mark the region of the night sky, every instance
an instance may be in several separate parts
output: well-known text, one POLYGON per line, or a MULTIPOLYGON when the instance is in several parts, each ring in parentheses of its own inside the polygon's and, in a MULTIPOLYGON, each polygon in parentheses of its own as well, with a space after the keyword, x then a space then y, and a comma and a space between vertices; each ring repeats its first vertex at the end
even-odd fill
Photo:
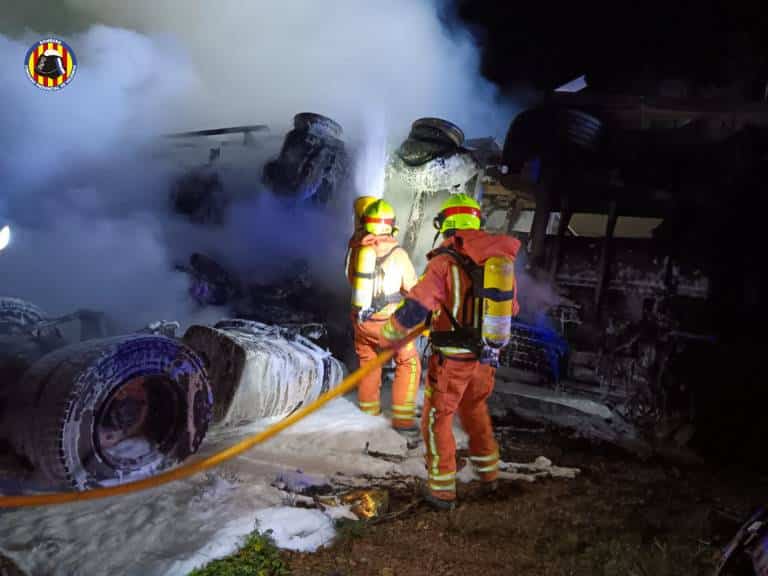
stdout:
POLYGON ((683 79, 694 84, 694 95, 701 95, 713 86, 728 86, 740 80, 745 84, 739 93, 749 98, 762 94, 768 75, 768 7, 765 2, 709 0, 661 2, 657 1, 619 0, 610 3, 538 1, 453 0, 447 10, 469 25, 483 51, 482 71, 487 77, 507 91, 514 91, 516 86, 532 83, 537 89, 550 90, 584 73, 590 85, 608 92, 627 92, 650 94, 661 80, 683 79))

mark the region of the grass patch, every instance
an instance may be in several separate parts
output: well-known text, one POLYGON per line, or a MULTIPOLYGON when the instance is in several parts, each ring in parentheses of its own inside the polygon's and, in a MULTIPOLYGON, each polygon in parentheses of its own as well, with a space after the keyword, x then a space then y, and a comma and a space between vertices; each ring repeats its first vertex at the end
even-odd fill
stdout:
POLYGON ((364 520, 353 520, 346 518, 341 518, 335 521, 336 536, 335 541, 338 543, 345 542, 362 538, 367 532, 370 524, 364 520))
POLYGON ((187 576, 287 576, 291 574, 289 567, 283 560, 271 536, 271 531, 267 531, 263 534, 256 531, 246 537, 244 543, 236 553, 228 557, 214 560, 202 567, 194 570, 187 576))

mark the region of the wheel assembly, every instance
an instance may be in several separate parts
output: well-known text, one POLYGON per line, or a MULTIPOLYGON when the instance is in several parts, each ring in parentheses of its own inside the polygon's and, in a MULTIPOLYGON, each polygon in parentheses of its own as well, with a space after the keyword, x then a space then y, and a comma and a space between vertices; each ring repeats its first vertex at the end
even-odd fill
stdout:
POLYGON ((203 363, 196 353, 176 340, 159 336, 128 335, 64 348, 46 356, 28 370, 20 385, 19 396, 12 408, 18 419, 13 429, 11 440, 18 452, 26 456, 46 478, 54 484, 71 486, 79 490, 138 479, 175 465, 197 450, 206 433, 211 419, 213 402, 209 380, 203 363))
POLYGON ((262 173, 262 182, 275 194, 291 202, 296 201, 324 205, 342 188, 347 185, 351 172, 351 159, 343 141, 343 131, 341 125, 329 118, 318 114, 305 112, 295 115, 293 121, 295 128, 286 134, 279 156, 266 163, 262 173))

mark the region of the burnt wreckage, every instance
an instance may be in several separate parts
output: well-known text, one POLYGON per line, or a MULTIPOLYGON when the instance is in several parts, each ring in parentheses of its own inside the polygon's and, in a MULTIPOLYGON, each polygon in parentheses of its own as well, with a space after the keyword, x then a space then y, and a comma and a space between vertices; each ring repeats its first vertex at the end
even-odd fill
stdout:
MULTIPOLYGON (((516 234, 528 246, 518 268, 522 313, 513 326, 513 338, 502 358, 501 376, 534 384, 531 388, 601 401, 616 416, 647 432, 667 434, 683 444, 704 427, 721 437, 724 409, 735 407, 731 392, 747 392, 758 342, 743 336, 743 326, 758 316, 762 284, 747 247, 758 246, 756 211, 743 213, 727 194, 735 189, 746 206, 765 184, 768 137, 759 124, 768 119, 764 108, 722 113, 705 106, 578 94, 555 96, 540 107, 521 113, 513 122, 502 150, 490 139, 467 140, 459 127, 439 118, 418 119, 386 168, 386 194, 401 216, 402 241, 419 270, 435 238, 430 219, 448 193, 464 192, 481 199, 489 228, 516 234), (703 386, 703 381, 733 376, 727 389, 703 386)), ((300 261, 275 285, 245 285, 217 261, 200 253, 178 268, 190 276, 190 296, 202 306, 228 306, 235 318, 210 326, 192 326, 179 338, 174 323, 158 322, 135 333, 116 335, 102 314, 84 309, 61 318, 49 318, 35 305, 13 298, 0 298, 0 447, 30 464, 44 487, 67 486, 79 489, 127 481, 171 467, 196 452, 211 425, 229 426, 262 416, 285 416, 341 381, 342 367, 326 348, 343 351, 344 331, 329 335, 327 321, 347 317, 328 308, 333 296, 320 297, 300 261)), ((298 114, 277 158, 268 163, 260 177, 287 201, 326 205, 349 179, 349 161, 338 124, 315 114, 298 114)), ((211 148, 208 163, 184 174, 170 194, 173 210, 203 226, 221 224, 228 200, 220 163, 221 148, 211 148)), ((260 126, 248 126, 174 135, 186 138, 242 132, 247 153, 260 126)), ((30 486, 27 475, 11 487, 20 490, 30 486)), ((732 410, 734 421, 745 411, 732 410)))
POLYGON ((176 336, 177 323, 158 322, 134 333, 111 336, 108 322, 100 313, 84 310, 59 318, 48 318, 38 306, 15 298, 0 298, 0 443, 5 453, 17 455, 13 474, 0 484, 3 490, 15 491, 34 486, 39 488, 68 487, 80 490, 138 479, 178 464, 198 450, 210 426, 231 426, 259 418, 286 416, 342 381, 342 364, 313 340, 318 336, 317 326, 274 326, 246 320, 223 320, 212 326, 192 325, 181 338, 176 336))
POLYGON ((330 118, 314 113, 299 113, 294 118, 294 128, 286 135, 279 156, 265 165, 263 173, 263 181, 276 195, 314 204, 325 205, 333 196, 335 191, 346 184, 350 176, 351 163, 343 139, 343 128, 330 118))
POLYGON ((660 234, 673 223, 675 191, 667 187, 676 180, 668 170, 685 150, 674 134, 631 128, 605 111, 576 108, 552 102, 519 115, 510 127, 501 157, 506 174, 499 174, 501 182, 523 181, 536 206, 529 231, 521 234, 529 249, 528 271, 534 282, 555 287, 556 297, 529 319, 533 327, 516 326, 514 344, 508 352, 509 365, 538 370, 555 386, 602 400, 638 427, 660 433, 665 427, 678 430, 678 441, 685 442, 690 430, 692 392, 685 368, 686 353, 714 344, 714 327, 709 316, 709 276, 703 263, 683 258, 660 242, 660 234), (576 218, 591 214, 592 234, 579 234, 576 218), (567 342, 567 346, 547 335, 552 329, 567 342), (654 183, 644 180, 649 173, 658 177, 654 183))
POLYGON ((560 292, 558 302, 548 310, 548 324, 565 337, 569 346, 553 379, 610 400, 620 413, 659 436, 676 432, 679 445, 689 440, 695 426, 708 426, 706 412, 712 410, 710 385, 723 390, 727 379, 717 382, 705 373, 732 338, 725 309, 740 315, 758 302, 749 303, 737 292, 729 303, 723 301, 725 285, 742 286, 748 296, 750 268, 736 266, 735 253, 751 249, 735 240, 744 233, 732 229, 741 225, 749 229, 749 219, 723 204, 724 194, 735 193, 749 206, 749 197, 758 193, 768 149, 765 130, 759 126, 766 118, 764 107, 721 111, 714 105, 673 100, 556 93, 542 107, 519 114, 509 129, 501 159, 506 173, 498 178, 509 187, 526 188, 536 203, 530 234, 530 274, 536 279, 554 284, 560 292), (600 214, 603 231, 592 238, 574 235, 572 226, 579 214, 600 214), (553 213, 560 218, 552 235, 547 230, 553 213))
MULTIPOLYGON (((288 204, 327 205, 351 180, 351 158, 344 141, 343 127, 333 120, 317 113, 299 113, 293 117, 293 128, 285 135, 279 153, 264 164, 259 182, 247 182, 247 188, 252 190, 262 184, 288 204)), ((246 165, 258 165, 260 152, 264 144, 258 141, 267 138, 270 129, 264 125, 246 125, 242 126, 169 134, 169 138, 179 142, 178 147, 194 149, 201 139, 212 137, 226 137, 236 134, 243 134, 242 146, 233 146, 234 141, 224 141, 209 148, 207 161, 182 172, 173 183, 170 195, 170 203, 173 210, 194 222, 204 224, 222 224, 233 194, 226 189, 224 182, 224 164, 237 148, 239 153, 245 152, 246 156, 237 158, 236 162, 246 165)))
MULTIPOLYGON (((342 364, 328 351, 327 302, 321 311, 318 295, 302 261, 290 264, 283 279, 272 285, 247 285, 208 255, 193 252, 186 263, 175 266, 190 278, 189 297, 201 306, 226 306, 238 319, 223 320, 212 326, 194 325, 177 337, 178 322, 156 322, 134 333, 117 334, 104 314, 84 309, 60 318, 50 318, 36 305, 16 298, 0 297, 0 457, 0 466, 8 468, 0 486, 4 492, 67 487, 80 490, 134 480, 177 465, 198 450, 210 426, 233 426, 259 418, 286 416, 342 381, 342 364)), ((327 204, 348 178, 349 161, 341 138, 341 127, 324 116, 304 113, 294 117, 294 128, 286 137, 279 156, 267 164, 261 177, 276 194, 292 203, 327 204)), ((208 162, 186 171, 175 181, 169 195, 171 210, 201 226, 221 226, 234 191, 226 189, 228 173, 221 161, 223 144, 209 150, 208 162)), ((243 134, 243 146, 237 151, 247 155, 246 165, 254 161, 255 134, 267 132, 265 126, 242 126, 170 135, 174 140, 243 134)))
MULTIPOLYGON (((215 227, 224 223, 227 209, 238 193, 256 194, 264 186, 289 207, 299 206, 322 210, 341 196, 345 188, 351 184, 351 157, 344 141, 343 127, 324 115, 304 112, 293 116, 293 126, 278 144, 266 125, 251 125, 171 134, 170 138, 180 142, 179 147, 197 148, 210 137, 226 137, 242 134, 242 141, 225 140, 208 149, 208 162, 188 168, 175 179, 170 195, 172 211, 198 224, 215 227), (262 166, 256 178, 248 169, 262 166), (244 180, 232 179, 238 173, 246 175, 244 180), (277 154, 265 157, 264 152, 277 150, 277 154), (230 191, 226 183, 233 183, 230 191)), ((328 323, 330 294, 318 294, 319 287, 313 283, 306 262, 299 260, 287 263, 281 277, 269 284, 246 283, 227 267, 227 254, 192 253, 174 266, 189 277, 189 296, 200 306, 224 306, 234 317, 281 325, 312 325, 320 343, 339 353, 346 329, 328 323)))
MULTIPOLYGON (((187 169, 176 178, 170 193, 171 209, 196 224, 215 227, 224 223, 227 209, 238 193, 254 194, 263 185, 288 207, 299 206, 322 210, 343 196, 342 192, 351 185, 351 157, 343 138, 343 129, 337 122, 323 115, 305 112, 294 115, 293 127, 282 140, 278 154, 268 158, 263 157, 264 150, 271 150, 275 143, 268 141, 268 128, 262 124, 179 133, 170 135, 182 147, 195 148, 206 138, 243 134, 242 143, 224 141, 209 149, 207 162, 187 169), (264 165, 256 180, 246 169, 244 180, 231 179, 245 168, 257 167, 264 165), (233 182, 232 190, 227 189, 226 182, 233 182)), ((227 306, 235 317, 277 324, 317 324, 327 321, 329 314, 328 303, 333 295, 318 293, 319 288, 312 282, 306 262, 299 260, 288 263, 281 278, 270 284, 247 284, 227 267, 226 254, 192 253, 174 266, 189 277, 189 294, 199 306, 227 306)), ((331 334, 323 327, 325 345, 330 341, 334 351, 338 351, 344 330, 331 325, 331 334)))
MULTIPOLYGON (((756 126, 768 117, 763 109, 736 114, 686 102, 556 93, 539 107, 520 113, 512 123, 501 151, 488 139, 465 142, 458 127, 433 119, 419 119, 391 162, 388 196, 397 206, 408 205, 409 219, 404 225, 405 243, 419 268, 435 236, 427 219, 447 194, 460 191, 481 197, 488 228, 517 235, 527 247, 518 267, 522 313, 513 326, 513 339, 501 358, 510 378, 555 392, 599 401, 648 437, 663 437, 686 445, 700 425, 712 426, 713 395, 704 377, 722 351, 724 305, 719 299, 728 283, 736 281, 756 299, 747 268, 733 269, 716 231, 725 227, 718 217, 724 192, 716 186, 751 185, 741 197, 760 189, 750 181, 729 182, 729 174, 741 170, 764 183, 765 131, 756 126), (461 170, 445 170, 450 165, 466 167, 461 170)), ((745 232, 736 232, 724 241, 731 249, 745 232)))

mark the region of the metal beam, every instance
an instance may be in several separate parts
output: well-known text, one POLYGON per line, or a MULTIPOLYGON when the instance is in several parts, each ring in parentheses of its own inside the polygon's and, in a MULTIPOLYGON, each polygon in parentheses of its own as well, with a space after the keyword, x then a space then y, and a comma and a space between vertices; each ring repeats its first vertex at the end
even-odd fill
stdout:
POLYGON ((553 93, 548 97, 552 102, 575 107, 585 106, 590 107, 598 107, 607 112, 612 111, 634 111, 639 115, 642 110, 645 114, 658 115, 728 118, 740 121, 746 121, 762 123, 768 123, 768 105, 764 102, 746 102, 734 103, 708 99, 682 99, 678 98, 604 94, 584 91, 575 93, 553 93))
POLYGON ((546 236, 550 218, 552 201, 551 200, 552 195, 549 186, 545 185, 541 187, 538 196, 530 235, 531 249, 531 256, 530 261, 535 270, 542 267, 543 261, 546 236))
POLYGON ((167 134, 166 133, 165 138, 183 138, 209 136, 232 134, 242 133, 244 137, 243 144, 246 145, 253 143, 253 132, 269 132, 269 127, 266 125, 244 125, 240 126, 222 128, 201 130, 167 134))
POLYGON ((602 306, 604 299, 605 293, 607 289, 610 272, 610 265, 612 253, 612 247, 615 228, 618 216, 617 201, 611 201, 609 206, 608 219, 606 224, 605 237, 602 246, 599 268, 600 272, 599 279, 595 294, 595 317, 600 318, 602 306))
POLYGON ((559 220, 557 235, 555 239, 554 248, 550 266, 550 279, 554 281, 560 264, 562 249, 562 239, 569 228, 570 221, 574 212, 570 208, 567 195, 562 195, 560 203, 561 208, 560 215, 560 222, 559 220))

